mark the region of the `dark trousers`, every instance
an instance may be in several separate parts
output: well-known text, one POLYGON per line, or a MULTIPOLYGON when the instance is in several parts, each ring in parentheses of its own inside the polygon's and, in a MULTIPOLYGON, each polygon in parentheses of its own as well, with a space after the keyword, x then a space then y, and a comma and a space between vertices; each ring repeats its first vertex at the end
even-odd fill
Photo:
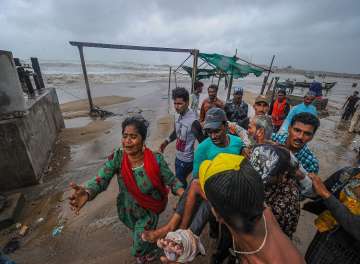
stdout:
POLYGON ((182 161, 177 158, 175 160, 175 172, 176 176, 184 186, 185 189, 187 187, 187 183, 186 179, 188 175, 192 172, 193 168, 193 162, 186 162, 182 161))
POLYGON ((342 119, 346 121, 350 119, 348 118, 351 118, 355 110, 354 108, 346 107, 343 114, 341 118, 342 119))
MULTIPOLYGON (((193 216, 191 220, 190 229, 193 233, 199 236, 212 215, 211 208, 208 202, 208 201, 203 200, 201 197, 197 197, 193 216)), ((191 185, 190 183, 189 185, 185 190, 185 191, 179 200, 176 209, 176 213, 177 213, 182 216, 184 212, 185 204, 187 197, 188 192, 191 185)))

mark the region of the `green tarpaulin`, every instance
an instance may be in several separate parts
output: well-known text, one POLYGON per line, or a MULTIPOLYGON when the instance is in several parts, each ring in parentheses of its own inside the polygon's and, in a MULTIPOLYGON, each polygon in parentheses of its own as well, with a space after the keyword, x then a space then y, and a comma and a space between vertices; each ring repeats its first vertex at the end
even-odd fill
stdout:
MULTIPOLYGON (((215 75, 216 73, 216 69, 197 69, 197 78, 195 79, 199 80, 203 79, 207 79, 215 75)), ((188 73, 191 78, 192 76, 192 67, 184 66, 182 66, 182 70, 183 69, 188 73)))
POLYGON ((263 70, 259 68, 248 65, 245 65, 237 63, 237 58, 235 57, 230 57, 219 54, 214 53, 212 54, 203 53, 199 53, 199 57, 215 68, 216 70, 226 72, 224 73, 230 74, 228 75, 233 74, 234 78, 237 78, 244 77, 251 73, 258 77, 262 74, 263 70))

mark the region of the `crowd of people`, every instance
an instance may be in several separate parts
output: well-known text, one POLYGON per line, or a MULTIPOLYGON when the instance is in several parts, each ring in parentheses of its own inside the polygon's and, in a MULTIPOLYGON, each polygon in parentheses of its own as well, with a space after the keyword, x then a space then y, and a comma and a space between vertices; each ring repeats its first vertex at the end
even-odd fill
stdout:
POLYGON ((82 185, 70 183, 74 191, 70 199, 70 206, 76 213, 99 193, 105 190, 113 176, 117 175, 119 190, 117 205, 119 218, 132 232, 133 241, 131 251, 137 263, 149 263, 159 257, 163 263, 185 263, 196 262, 197 257, 208 253, 199 237, 209 222, 209 236, 217 241, 217 246, 211 257, 211 263, 290 263, 360 263, 360 169, 336 174, 324 183, 319 176, 319 161, 308 145, 313 138, 320 124, 316 109, 312 104, 316 95, 311 91, 305 95, 303 103, 290 108, 285 90, 279 90, 273 103, 260 94, 252 105, 243 100, 243 88, 234 86, 233 98, 225 103, 218 96, 218 87, 212 84, 207 88, 208 96, 200 105, 199 97, 204 85, 196 81, 194 92, 191 96, 186 88, 178 87, 171 92, 176 115, 173 132, 160 145, 158 150, 150 150, 145 144, 148 122, 140 116, 127 117, 122 124, 122 147, 115 149, 96 176, 82 185), (317 232, 305 255, 302 256, 292 241, 300 216, 300 202, 304 199, 309 199, 309 206, 318 216, 315 222, 317 232), (179 198, 173 214, 164 225, 158 227, 159 216, 166 208, 169 190, 179 198), (163 153, 167 146, 175 141, 175 175, 165 161, 163 153))

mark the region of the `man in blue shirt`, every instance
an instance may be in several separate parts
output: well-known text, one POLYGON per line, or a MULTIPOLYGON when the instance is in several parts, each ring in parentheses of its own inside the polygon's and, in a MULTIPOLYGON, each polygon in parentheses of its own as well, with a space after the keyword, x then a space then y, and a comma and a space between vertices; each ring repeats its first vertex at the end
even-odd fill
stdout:
POLYGON ((318 160, 311 150, 308 148, 307 143, 312 140, 316 131, 320 124, 320 122, 317 117, 310 113, 303 112, 296 115, 292 118, 290 125, 287 132, 281 132, 273 135, 272 140, 287 147, 294 155, 298 160, 305 170, 309 173, 319 173, 319 164, 318 160))
POLYGON ((194 159, 193 178, 198 178, 198 174, 199 168, 201 164, 204 160, 211 160, 216 157, 219 153, 240 154, 245 146, 243 142, 240 137, 234 136, 227 133, 227 118, 225 113, 223 109, 217 108, 211 108, 206 114, 205 122, 203 128, 209 137, 199 144, 197 150, 196 148, 194 159))
POLYGON ((288 128, 294 116, 300 113, 305 112, 309 113, 317 117, 318 115, 317 111, 315 106, 313 105, 312 104, 315 99, 315 93, 313 92, 309 92, 305 95, 303 103, 300 104, 293 107, 290 111, 281 127, 279 131, 288 131, 288 128))

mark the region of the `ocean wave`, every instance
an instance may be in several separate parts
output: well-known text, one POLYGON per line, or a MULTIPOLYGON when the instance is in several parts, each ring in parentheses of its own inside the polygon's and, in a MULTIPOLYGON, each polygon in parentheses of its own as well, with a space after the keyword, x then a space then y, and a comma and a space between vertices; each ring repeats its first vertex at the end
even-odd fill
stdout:
MULTIPOLYGON (((104 74, 126 73, 137 72, 154 72, 163 73, 168 72, 170 65, 165 64, 159 65, 149 64, 145 64, 129 62, 108 63, 92 62, 87 62, 86 65, 88 73, 97 74, 97 73, 104 74)), ((60 73, 69 74, 81 74, 82 70, 80 62, 42 62, 41 66, 43 73, 48 74, 62 74, 60 73)))
MULTIPOLYGON (((97 84, 102 84, 122 82, 130 82, 128 81, 137 82, 142 82, 159 81, 168 80, 168 73, 146 73, 142 72, 142 73, 113 74, 88 74, 89 82, 97 84)), ((60 73, 62 74, 44 74, 45 79, 47 84, 54 86, 63 86, 71 84, 79 83, 84 81, 83 74, 66 74, 60 73)), ((176 78, 180 80, 188 79, 189 77, 181 75, 176 78)))

